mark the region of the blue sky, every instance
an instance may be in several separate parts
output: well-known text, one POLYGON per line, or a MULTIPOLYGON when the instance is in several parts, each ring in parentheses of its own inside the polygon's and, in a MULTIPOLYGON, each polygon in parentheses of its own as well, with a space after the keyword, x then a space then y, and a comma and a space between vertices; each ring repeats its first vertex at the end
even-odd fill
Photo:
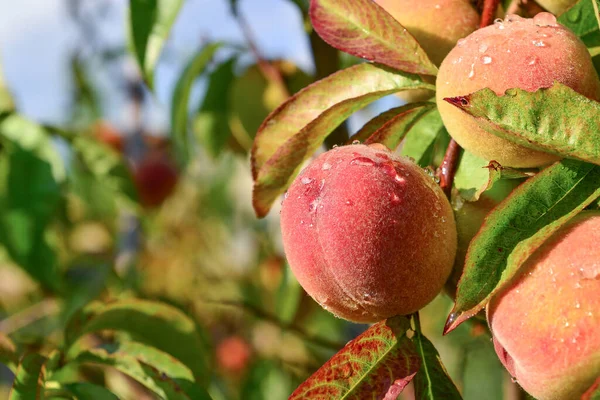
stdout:
MULTIPOLYGON (((69 56, 80 40, 78 28, 67 13, 66 0, 0 0, 0 54, 7 83, 14 94, 20 111, 36 120, 60 124, 68 118, 71 85, 69 73, 69 56)), ((166 55, 159 63, 156 73, 156 105, 147 116, 149 125, 165 129, 168 122, 168 107, 172 89, 187 60, 194 54, 203 39, 222 40, 239 44, 244 43, 243 37, 236 23, 229 13, 227 0, 186 0, 169 39, 166 55)), ((254 30, 257 43, 266 58, 282 58, 293 60, 298 66, 310 72, 313 68, 308 40, 304 34, 301 18, 295 6, 286 0, 239 0, 240 9, 254 30)), ((99 31, 103 42, 117 44, 125 42, 125 29, 127 0, 110 0, 112 13, 100 25, 99 31)), ((95 75, 108 97, 107 118, 122 126, 127 126, 127 113, 122 106, 125 100, 111 81, 109 75, 99 69, 95 75)), ((132 63, 123 67, 125 74, 135 68, 132 63)), ((94 0, 80 0, 93 8, 94 0)))

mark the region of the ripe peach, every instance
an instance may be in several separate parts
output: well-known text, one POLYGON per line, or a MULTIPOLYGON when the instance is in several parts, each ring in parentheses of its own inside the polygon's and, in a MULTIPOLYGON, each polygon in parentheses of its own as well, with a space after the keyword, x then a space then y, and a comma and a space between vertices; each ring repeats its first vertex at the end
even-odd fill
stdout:
POLYGON ((537 167, 557 160, 556 156, 522 147, 485 131, 479 127, 474 119, 446 102, 444 98, 468 94, 487 87, 502 95, 507 89, 517 87, 530 91, 550 86, 557 81, 592 99, 600 99, 600 83, 585 45, 569 30, 556 22, 556 18, 551 13, 540 13, 532 19, 526 19, 513 15, 508 16, 503 22, 478 30, 459 42, 442 63, 437 79, 436 99, 443 121, 451 136, 464 148, 487 160, 495 160, 504 166, 521 167, 537 167))
POLYGON ((139 194, 140 202, 144 207, 153 208, 160 206, 163 202, 174 190, 178 180, 178 170, 163 152, 151 152, 141 161, 134 171, 134 182, 139 194))
POLYGON ((295 180, 288 191, 281 210, 281 225, 284 248, 291 268, 301 285, 317 302, 337 316, 356 322, 373 322, 394 316, 415 312, 431 301, 439 292, 450 273, 456 250, 456 228, 450 204, 432 178, 410 160, 394 156, 387 150, 365 145, 351 145, 333 149, 317 157, 295 180))
POLYGON ((537 3, 545 9, 555 14, 556 15, 560 15, 572 6, 577 3, 577 0, 537 0, 537 3))
MULTIPOLYGON (((374 0, 399 22, 417 39, 433 63, 438 67, 455 45, 458 40, 467 36, 479 27, 480 18, 477 12, 469 0, 422 0, 418 1, 408 0, 374 0)), ((433 97, 434 93, 428 90, 414 90, 398 93, 399 97, 407 101, 421 101, 433 97)), ((429 79, 433 83, 434 77, 425 77, 429 79)))
POLYGON ((539 400, 551 399, 556 400, 578 399, 593 383, 600 371, 600 246, 600 211, 582 213, 552 236, 522 267, 523 273, 503 291, 493 298, 488 307, 488 321, 493 334, 496 351, 503 364, 525 390, 539 400))

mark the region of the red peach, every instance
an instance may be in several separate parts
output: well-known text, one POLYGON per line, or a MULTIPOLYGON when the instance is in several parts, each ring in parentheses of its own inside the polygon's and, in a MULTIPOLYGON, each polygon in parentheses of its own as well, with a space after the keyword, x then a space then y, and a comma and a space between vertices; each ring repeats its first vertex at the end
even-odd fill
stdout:
POLYGON ((168 196, 172 194, 178 182, 178 170, 163 152, 150 152, 136 167, 134 171, 134 182, 138 191, 140 202, 144 207, 152 208, 160 206, 168 196))
POLYGON ((600 245, 600 211, 582 213, 558 231, 533 254, 522 267, 522 274, 502 292, 493 298, 488 307, 488 321, 493 334, 496 351, 503 364, 525 390, 539 400, 565 400, 578 399, 593 383, 600 373, 600 245))
POLYGON ((284 248, 291 268, 299 282, 311 297, 335 315, 356 322, 374 322, 397 315, 404 315, 417 311, 428 303, 438 294, 451 271, 456 249, 456 228, 450 204, 439 187, 429 175, 407 158, 398 158, 388 151, 362 145, 351 145, 333 149, 317 157, 296 179, 288 191, 281 210, 281 225, 284 248))
POLYGON ((487 160, 495 160, 504 166, 519 167, 535 167, 547 164, 558 158, 554 155, 529 149, 500 138, 480 128, 476 120, 442 99, 468 94, 488 87, 501 96, 508 88, 519 88, 529 91, 551 86, 557 81, 592 99, 600 99, 600 83, 587 49, 580 39, 569 30, 556 22, 556 18, 551 13, 539 13, 532 19, 526 19, 513 15, 508 16, 504 21, 478 30, 459 42, 441 64, 436 84, 436 99, 442 119, 451 136, 464 148, 487 160))

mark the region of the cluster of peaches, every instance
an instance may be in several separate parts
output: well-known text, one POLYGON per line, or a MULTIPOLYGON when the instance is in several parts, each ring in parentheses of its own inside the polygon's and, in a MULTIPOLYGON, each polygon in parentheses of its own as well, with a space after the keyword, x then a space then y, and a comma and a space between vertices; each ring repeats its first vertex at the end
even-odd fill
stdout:
MULTIPOLYGON (((320 304, 335 315, 351 321, 367 323, 416 312, 430 302, 446 286, 452 296, 460 277, 469 244, 489 212, 505 196, 488 196, 455 210, 433 178, 410 159, 397 156, 382 146, 354 144, 335 148, 318 156, 299 175, 288 190, 281 210, 281 225, 286 255, 293 272, 305 290, 320 304)), ((576 35, 558 23, 553 13, 542 12, 530 18, 509 15, 479 30, 480 16, 469 0, 375 0, 416 38, 439 68, 436 84, 436 102, 445 127, 460 146, 486 160, 495 160, 503 166, 521 168, 544 167, 557 160, 556 156, 522 147, 484 131, 473 118, 443 100, 488 88, 500 95, 512 87, 532 91, 551 86, 556 80, 593 100, 600 101, 600 83, 587 48, 576 35)), ((543 244, 522 266, 520 275, 488 304, 487 317, 497 354, 504 365, 526 391, 538 399, 575 399, 591 386, 600 372, 600 212, 584 211, 543 244)), ((556 13, 564 11, 573 1, 547 0, 538 4, 556 13)), ((423 98, 434 94, 419 92, 411 95, 423 98)))

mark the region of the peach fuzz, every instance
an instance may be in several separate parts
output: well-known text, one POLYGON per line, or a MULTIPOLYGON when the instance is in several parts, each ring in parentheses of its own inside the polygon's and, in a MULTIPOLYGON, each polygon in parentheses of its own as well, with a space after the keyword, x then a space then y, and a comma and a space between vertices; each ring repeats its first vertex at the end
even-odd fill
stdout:
MULTIPOLYGON (((467 36, 479 27, 480 19, 479 15, 469 0, 375 0, 375 2, 385 10, 409 31, 419 43, 436 66, 440 66, 443 60, 456 44, 458 40, 467 36)), ((412 90, 399 93, 398 96, 408 102, 426 100, 434 96, 434 92, 427 90, 412 90)), ((433 84, 434 77, 424 77, 433 84)))
POLYGON ((488 321, 493 334, 496 351, 503 364, 525 390, 539 400, 565 400, 578 399, 593 383, 600 373, 600 245, 600 211, 591 211, 582 213, 563 227, 538 249, 522 267, 522 275, 492 300, 488 306, 488 321))
POLYGON ((307 293, 327 310, 342 318, 357 322, 374 322, 397 315, 404 315, 417 311, 428 303, 439 293, 451 271, 456 249, 456 229, 451 207, 443 192, 429 175, 407 158, 399 158, 376 146, 350 145, 336 148, 322 154, 300 173, 287 192, 281 211, 281 227, 285 252, 292 271, 307 293))
POLYGON ((516 87, 529 91, 551 86, 556 81, 568 86, 585 96, 596 100, 600 98, 600 84, 588 51, 583 43, 569 30, 556 22, 556 18, 551 13, 539 13, 532 19, 526 19, 513 15, 508 16, 504 21, 478 30, 459 42, 442 63, 436 82, 436 100, 444 123, 450 134, 462 147, 487 160, 494 160, 505 166, 518 167, 538 167, 557 160, 557 156, 529 149, 500 138, 480 128, 474 119, 442 99, 469 94, 488 87, 501 96, 507 89, 516 87))

